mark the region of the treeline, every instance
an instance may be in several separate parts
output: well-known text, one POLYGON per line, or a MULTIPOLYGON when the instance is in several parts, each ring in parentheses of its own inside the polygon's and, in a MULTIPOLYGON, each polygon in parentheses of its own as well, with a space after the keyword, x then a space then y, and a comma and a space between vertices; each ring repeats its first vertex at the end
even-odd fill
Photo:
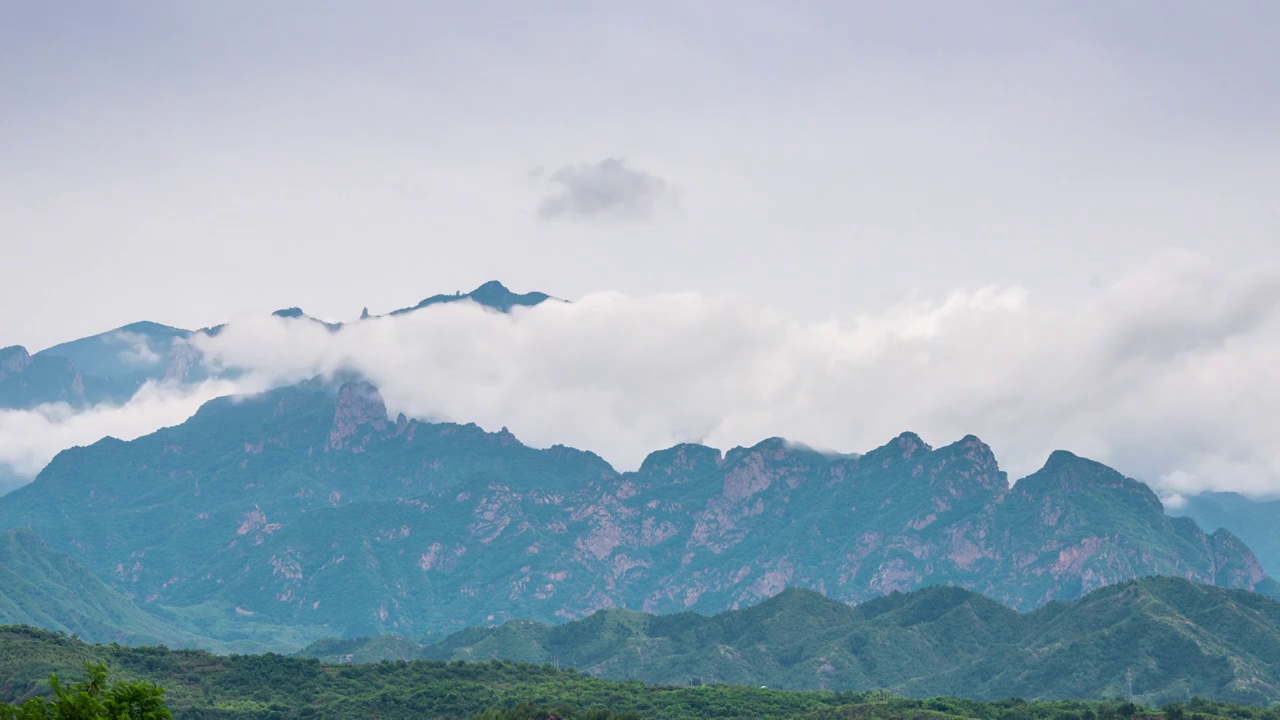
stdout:
POLYGON ((85 661, 106 663, 120 687, 162 687, 164 705, 175 717, 202 720, 329 718, 532 720, 661 720, 667 718, 805 718, 812 720, 1108 720, 1159 718, 1163 720, 1280 720, 1280 710, 1195 700, 1153 708, 1118 700, 1045 702, 1012 699, 990 702, 953 698, 905 699, 882 692, 800 692, 731 685, 675 686, 604 680, 575 671, 512 661, 482 662, 390 661, 360 665, 336 665, 272 654, 217 656, 205 652, 89 645, 63 635, 27 628, 0 627, 0 702, 19 703, 36 697, 57 696, 48 678, 52 672, 70 683, 94 682, 93 673, 85 671, 85 661))

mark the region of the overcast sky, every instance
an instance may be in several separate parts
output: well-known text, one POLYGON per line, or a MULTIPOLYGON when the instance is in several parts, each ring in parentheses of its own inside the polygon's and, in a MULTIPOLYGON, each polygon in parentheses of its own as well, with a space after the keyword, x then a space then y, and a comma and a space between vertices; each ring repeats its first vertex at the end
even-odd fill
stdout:
POLYGON ((1270 263, 1280 261, 1280 41, 1280 4, 1269 2, 735 2, 693 3, 272 3, 4 2, 0 33, 0 233, 4 247, 0 343, 40 347, 144 318, 191 328, 292 305, 335 319, 404 306, 433 293, 469 289, 490 278, 572 299, 594 290, 732 292, 804 317, 838 318, 899 302, 915 289, 931 296, 992 283, 1021 285, 1042 302, 1058 303, 1086 295, 1164 247, 1190 248, 1227 262, 1270 263))
MULTIPOLYGON (((0 342, 37 348, 144 319, 195 328, 295 305, 329 320, 382 312, 489 280, 582 301, 582 309, 489 328, 491 342, 544 369, 595 361, 665 363, 645 384, 631 375, 507 376, 489 399, 465 391, 488 379, 448 375, 456 394, 429 396, 417 382, 421 332, 443 333, 436 318, 359 343, 324 346, 253 326, 206 351, 278 375, 325 368, 331 356, 355 357, 387 384, 392 403, 431 416, 511 426, 534 443, 569 442, 600 450, 625 468, 658 443, 693 438, 732 444, 774 433, 840 450, 864 451, 905 428, 932 432, 935 444, 982 430, 1016 471, 1031 469, 1054 446, 1082 450, 1177 492, 1212 486, 1280 492, 1280 431, 1267 404, 1280 400, 1280 199, 1280 2, 1048 2, 248 3, 0 2, 0 342), (520 409, 601 392, 609 407, 565 401, 555 423, 520 409), (850 402, 871 410, 842 426, 850 402), (637 354, 635 327, 654 328, 637 354), (653 350, 682 343, 687 351, 670 357, 653 350)), ((62 411, 0 417, 13 463, 32 473, 56 449, 108 433, 129 436, 181 418, 217 387, 141 397, 125 419, 105 410, 70 419, 62 411)))

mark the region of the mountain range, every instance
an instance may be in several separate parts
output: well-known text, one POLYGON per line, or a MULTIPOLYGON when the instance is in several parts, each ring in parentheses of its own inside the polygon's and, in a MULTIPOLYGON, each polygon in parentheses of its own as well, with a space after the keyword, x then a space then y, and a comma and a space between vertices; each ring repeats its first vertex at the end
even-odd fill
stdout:
MULTIPOLYGON (((752 607, 707 616, 688 612, 658 615, 614 608, 601 610, 584 619, 556 625, 514 620, 492 628, 470 628, 426 644, 398 636, 319 640, 296 654, 331 664, 394 667, 379 661, 432 661, 439 667, 500 660, 526 663, 525 668, 557 666, 608 679, 639 680, 661 687, 719 684, 798 690, 838 689, 842 692, 885 689, 907 697, 957 696, 988 700, 1014 696, 1036 699, 1127 697, 1148 705, 1198 697, 1261 705, 1280 701, 1280 603, 1248 591, 1212 587, 1177 578, 1153 577, 1107 586, 1077 600, 1053 603, 1023 614, 971 591, 938 585, 906 593, 897 592, 851 607, 811 591, 791 588, 752 607)), ((13 697, 14 681, 27 688, 51 669, 76 671, 83 658, 103 654, 72 639, 12 626, 0 628, 0 700, 13 697)), ((201 653, 174 653, 167 662, 156 662, 162 650, 113 646, 107 653, 127 671, 187 669, 165 680, 184 685, 214 666, 228 670, 228 661, 201 653)), ((97 607, 63 632, 101 634, 97 613, 117 623, 153 629, 158 635, 108 636, 134 642, 175 633, 172 627, 115 598, 113 607, 97 607)), ((38 598, 49 606, 28 606, 29 618, 40 622, 66 609, 71 594, 93 583, 75 578, 38 598)), ((37 542, 26 551, 37 565, 53 559, 60 577, 78 575, 72 560, 41 550, 37 542)), ((229 661, 263 668, 281 656, 239 654, 229 661)), ((8 597, 15 591, 8 574, 0 598, 0 625, 10 620, 8 597)), ((97 587, 92 596, 111 599, 111 591, 97 587)), ((215 650, 244 652, 246 647, 222 646, 215 650)), ((17 536, 17 542, 31 545, 30 537, 17 536)))
POLYGON ((514 620, 493 628, 463 630, 426 646, 398 637, 318 641, 298 654, 334 663, 408 659, 479 661, 501 659, 540 664, 555 663, 602 677, 671 685, 717 682, 788 689, 886 689, 909 697, 954 696, 995 699, 1012 695, 1030 698, 1093 698, 1133 696, 1146 704, 1200 696, 1263 704, 1280 698, 1280 603, 1251 593, 1201 585, 1180 578, 1143 578, 1103 588, 1077 600, 1053 603, 1023 614, 970 591, 944 586, 891 594, 851 607, 810 591, 791 588, 753 607, 709 616, 686 613, 660 616, 619 609, 601 610, 587 618, 559 625, 514 620))
MULTIPOLYGON (((862 455, 825 453, 777 437, 727 451, 688 443, 652 452, 635 472, 619 472, 597 454, 564 446, 529 448, 508 431, 390 416, 377 388, 352 375, 209 401, 185 422, 127 442, 111 438, 60 453, 32 482, 0 497, 0 622, 50 628, 98 642, 154 643, 229 652, 297 650, 332 661, 396 658, 557 661, 603 676, 682 684, 695 679, 799 688, 889 688, 911 695, 1078 697, 1120 693, 1117 677, 1132 677, 1137 695, 1152 701, 1209 693, 1250 703, 1280 698, 1277 604, 1280 585, 1267 574, 1280 566, 1280 503, 1209 492, 1168 513, 1147 485, 1069 451, 1054 451, 1041 469, 1011 484, 988 446, 972 434, 937 449, 909 431, 862 455)), ((189 382, 209 376, 191 339, 224 331, 226 324, 193 332, 145 321, 31 354, 23 347, 0 349, 0 409, 123 402, 147 382, 189 382)), ((502 313, 554 299, 543 293, 516 294, 494 281, 466 294, 435 295, 389 316, 467 300, 502 313)), ((273 313, 284 320, 343 327, 290 308, 273 313)), ((0 464, 0 491, 21 481, 0 464)))
POLYGON ((847 603, 944 582, 971 589, 1015 608, 1028 609, 1144 575, 1174 575, 1210 584, 1276 593, 1277 588, 1248 548, 1227 530, 1205 533, 1189 518, 1170 518, 1148 487, 1105 466, 1060 450, 1041 469, 1011 487, 988 447, 973 436, 936 450, 909 432, 862 456, 828 455, 775 438, 724 452, 698 445, 681 445, 651 454, 636 472, 619 473, 594 454, 562 446, 530 449, 504 429, 491 434, 475 426, 390 418, 375 388, 359 381, 337 387, 315 380, 250 397, 211 400, 187 422, 129 442, 108 439, 59 454, 32 483, 0 498, 0 529, 27 527, 139 604, 187 614, 198 633, 221 641, 397 633, 423 637, 518 618, 548 622, 577 619, 609 606, 664 613, 688 610, 712 613, 754 604, 790 586, 810 588, 847 603))
POLYGON ((799 720, 1126 720, 1163 717, 1172 720, 1277 720, 1277 708, 1249 707, 1201 698, 1167 703, 1159 710, 1117 698, 1082 700, 1029 700, 1019 697, 990 701, 951 697, 911 699, 876 690, 864 692, 794 691, 752 686, 711 684, 657 685, 597 678, 570 668, 506 661, 468 662, 413 661, 360 664, 330 664, 279 655, 213 655, 205 652, 88 644, 67 636, 25 627, 0 627, 0 704, 49 693, 48 674, 55 671, 64 681, 84 678, 84 661, 106 662, 114 679, 153 682, 165 689, 165 699, 175 718, 234 720, 288 720, 308 718, 378 718, 382 720, 546 720, 553 717, 568 720, 700 720, 704 719, 799 720))
MULTIPOLYGON (((226 324, 192 331, 143 320, 92 336, 62 343, 33 354, 20 345, 0 349, 0 409, 27 409, 49 403, 64 403, 77 408, 102 403, 120 403, 130 398, 144 382, 191 381, 206 378, 210 373, 188 341, 197 334, 215 335, 225 329, 226 324)), ((1280 573, 1280 501, 1259 502, 1238 494, 1210 492, 1188 498, 1185 507, 1171 508, 1170 515, 1191 517, 1207 530, 1225 528, 1246 542, 1256 554, 1267 574, 1280 573)), ((388 312, 386 316, 400 316, 435 305, 469 301, 500 312, 510 312, 513 308, 533 306, 556 298, 541 292, 515 293, 498 281, 488 281, 468 293, 434 294, 413 305, 388 312)), ((28 480, 0 464, 0 495, 28 480)), ((295 306, 272 313, 276 317, 319 322, 295 306)), ((323 322, 329 329, 340 329, 343 322, 323 322)), ((377 317, 363 310, 360 320, 377 317)))

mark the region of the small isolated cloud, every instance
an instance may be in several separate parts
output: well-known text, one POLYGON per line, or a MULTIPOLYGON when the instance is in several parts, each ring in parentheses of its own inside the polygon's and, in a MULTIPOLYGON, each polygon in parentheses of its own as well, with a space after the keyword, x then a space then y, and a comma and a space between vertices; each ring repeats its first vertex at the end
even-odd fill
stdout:
POLYGON ((662 178, 634 168, 621 159, 608 158, 593 164, 567 165, 554 171, 547 180, 554 188, 551 195, 544 198, 538 206, 538 215, 544 219, 568 218, 577 219, 643 220, 650 218, 669 193, 668 184, 662 178))

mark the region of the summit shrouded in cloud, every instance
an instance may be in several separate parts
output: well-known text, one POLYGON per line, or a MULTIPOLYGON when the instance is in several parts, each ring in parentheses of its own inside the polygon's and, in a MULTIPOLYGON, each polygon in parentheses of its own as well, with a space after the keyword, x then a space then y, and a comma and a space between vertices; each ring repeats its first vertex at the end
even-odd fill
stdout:
POLYGON ((157 678, 163 686, 112 685, 186 715, 534 718, 885 717, 1045 720, 1280 718, 1280 710, 1222 704, 1280 700, 1280 432, 1280 2, 1183 0, 1098 2, 884 0, 576 2, 157 3, 71 0, 0 7, 0 625, 0 686, 0 716, 41 714, 39 692, 96 703, 102 670, 63 691, 85 658, 106 658, 127 682, 157 678), (280 655, 159 654, 113 644, 161 642, 221 653, 312 651, 345 667, 280 655), (447 659, 362 668, 362 659, 447 659))
POLYGON ((1023 471, 1057 446, 1085 452, 1151 482, 1170 498, 1204 489, 1280 494, 1276 382, 1280 219, 1271 189, 1280 185, 1280 8, 1267 4, 1164 3, 1159 12, 1100 4, 1031 4, 1001 0, 984 12, 920 3, 823 2, 798 6, 719 2, 578 9, 555 3, 500 12, 432 4, 253 9, 234 2, 157 8, 109 3, 74 13, 29 4, 0 24, 1 232, 0 347, 14 347, 0 376, 0 485, 28 479, 60 449, 112 434, 128 437, 184 419, 214 393, 256 391, 313 374, 354 370, 376 379, 391 403, 411 414, 510 427, 532 444, 575 443, 631 468, 648 448, 691 439, 730 445, 773 434, 839 451, 859 451, 905 426, 937 438, 978 432, 1023 471), (495 316, 462 302, 465 296, 512 312, 495 316), (303 318, 271 317, 276 308, 306 308, 303 318), (573 303, 542 303, 538 289, 573 303))
POLYGON ((214 334, 196 333, 179 346, 198 370, 187 383, 157 379, 122 405, 95 405, 80 411, 60 404, 0 412, 0 461, 29 478, 60 449, 111 435, 128 438, 181 421, 216 393, 253 392, 313 377, 355 373, 378 385, 392 410, 412 417, 478 423, 489 430, 505 427, 538 448, 563 443, 597 452, 620 468, 634 468, 651 449, 692 441, 728 447, 774 436, 842 452, 860 452, 907 426, 936 439, 977 433, 994 446, 1016 477, 1031 471, 1052 449, 1067 448, 1097 458, 1149 483, 1168 498, 1214 488, 1266 495, 1280 492, 1274 440, 1280 433, 1272 408, 1280 405, 1280 391, 1265 380, 1280 356, 1280 275, 1255 268, 1224 268, 1190 255, 1162 256, 1069 311, 1039 304, 1025 288, 984 288, 933 299, 916 298, 841 322, 809 322, 735 297, 674 294, 639 297, 597 292, 566 303, 488 283, 469 293, 435 295, 404 311, 338 324, 265 314, 235 318, 214 334))

